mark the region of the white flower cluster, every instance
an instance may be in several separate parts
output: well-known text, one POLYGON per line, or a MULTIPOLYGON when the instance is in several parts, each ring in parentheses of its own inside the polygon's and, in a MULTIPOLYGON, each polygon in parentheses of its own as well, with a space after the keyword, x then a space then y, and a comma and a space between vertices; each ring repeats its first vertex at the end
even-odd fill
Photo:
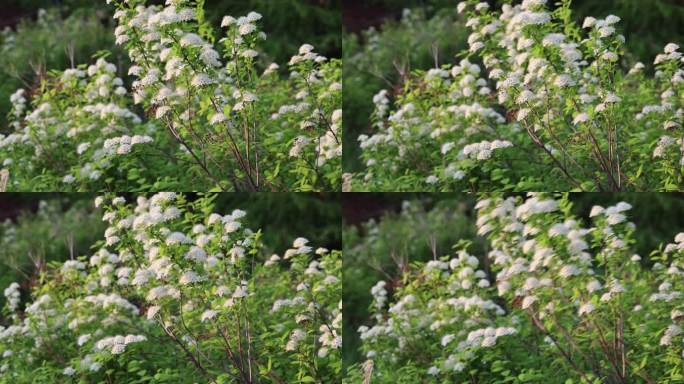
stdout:
POLYGON ((286 345, 285 350, 288 351, 296 351, 298 346, 300 342, 301 341, 306 338, 306 334, 303 330, 299 329, 295 329, 291 334, 287 344, 286 345))
POLYGON ((482 329, 478 329, 469 333, 466 340, 469 344, 477 346, 478 344, 484 348, 493 347, 496 343, 497 339, 503 336, 511 335, 516 333, 518 331, 514 328, 510 327, 503 327, 495 328, 489 327, 482 329))
POLYGON ((103 148, 105 153, 111 155, 122 155, 130 153, 132 149, 135 145, 143 144, 152 142, 154 140, 149 136, 145 136, 137 135, 133 136, 123 135, 125 136, 111 138, 106 140, 103 144, 103 148))
MULTIPOLYGON (((10 101, 12 105, 13 109, 12 114, 16 117, 21 117, 26 109, 26 103, 27 101, 25 97, 26 93, 24 89, 19 89, 10 96, 10 101)), ((16 120, 13 124, 15 129, 18 128, 16 120)))
POLYGON ((680 165, 684 165, 684 141, 680 138, 674 138, 668 135, 664 135, 659 138, 656 146, 653 152, 653 158, 661 158, 665 157, 669 148, 676 145, 678 150, 677 157, 678 161, 680 165))
POLYGON ((374 117, 376 119, 374 123, 381 129, 383 125, 383 119, 386 117, 390 107, 389 108, 390 101, 388 96, 388 92, 385 88, 374 95, 373 100, 374 105, 375 103, 374 117))
POLYGON ((491 142, 487 141, 483 141, 478 143, 469 144, 462 148, 462 153, 466 156, 479 160, 486 160, 491 158, 492 152, 499 149, 508 148, 514 146, 510 141, 502 140, 495 140, 491 142))
POLYGON ((4 295, 6 299, 9 310, 13 312, 18 308, 20 301, 19 283, 13 282, 4 290, 4 295))
POLYGON ((123 336, 121 335, 113 336, 101 339, 94 346, 99 350, 105 350, 113 354, 120 354, 124 353, 126 348, 129 344, 142 342, 147 340, 146 336, 140 335, 134 335, 129 335, 123 336))
POLYGON ((672 43, 670 43, 665 46, 663 54, 657 55, 654 61, 656 65, 670 61, 676 62, 680 60, 684 62, 684 60, 681 52, 679 52, 679 45, 672 43))
POLYGON ((610 15, 604 19, 597 19, 593 17, 587 17, 584 21, 582 27, 586 29, 591 29, 595 31, 600 38, 607 38, 615 33, 615 28, 612 26, 616 24, 622 19, 614 15, 610 15))
POLYGON ((33 104, 37 106, 32 110, 26 110, 25 91, 19 90, 11 98, 14 108, 12 127, 15 131, 6 136, 0 135, 0 158, 6 158, 4 165, 9 166, 10 175, 36 172, 39 164, 47 159, 64 158, 63 153, 78 155, 75 160, 71 160, 57 168, 67 169, 67 173, 54 175, 68 185, 78 180, 85 183, 96 180, 113 165, 109 155, 128 153, 132 144, 150 143, 150 136, 134 135, 132 143, 129 135, 120 136, 127 139, 128 143, 112 151, 108 151, 108 144, 118 136, 141 129, 141 118, 128 109, 124 97, 127 93, 121 78, 116 77, 116 67, 103 59, 98 59, 96 63, 84 69, 69 69, 48 79, 45 92, 33 95, 33 104))
POLYGON ((374 285, 371 290, 371 294, 374 299, 374 306, 376 309, 376 314, 383 310, 387 302, 387 297, 386 282, 381 280, 374 285))
POLYGON ((668 326, 660 340, 660 346, 669 346, 672 344, 673 338, 682 335, 683 332, 681 326, 674 324, 668 326))
POLYGON ((616 205, 604 209, 603 207, 599 206, 593 206, 590 213, 590 217, 604 216, 606 218, 608 225, 616 225, 625 221, 626 217, 624 213, 632 208, 630 204, 625 202, 621 202, 616 205))

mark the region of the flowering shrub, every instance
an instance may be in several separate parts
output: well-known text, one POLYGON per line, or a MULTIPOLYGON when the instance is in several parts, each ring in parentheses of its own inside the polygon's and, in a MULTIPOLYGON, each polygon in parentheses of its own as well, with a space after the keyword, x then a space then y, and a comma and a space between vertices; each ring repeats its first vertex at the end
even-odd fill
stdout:
MULTIPOLYGON (((11 124, 15 131, 3 138, 0 147, 6 158, 2 164, 11 170, 13 188, 29 191, 38 182, 39 189, 48 188, 59 190, 71 185, 86 189, 122 188, 126 186, 127 174, 141 166, 137 160, 131 160, 135 155, 144 156, 146 145, 154 140, 147 133, 154 134, 156 127, 151 124, 142 124, 141 118, 129 109, 126 100, 127 91, 123 86, 123 80, 116 76, 116 66, 101 58, 94 65, 72 69, 53 75, 44 81, 42 92, 33 96, 33 109, 29 110, 26 92, 21 88, 10 97, 13 106, 10 116, 11 124)), ((150 170, 141 170, 148 174, 150 170)))
MULTIPOLYGON (((388 84, 395 84, 400 88, 402 77, 410 75, 410 69, 428 67, 439 61, 447 60, 466 46, 464 22, 452 11, 454 5, 450 5, 443 10, 431 15, 422 8, 410 9, 404 8, 400 21, 386 20, 380 28, 371 27, 359 34, 351 33, 343 33, 343 76, 345 84, 343 99, 345 114, 345 134, 343 168, 346 172, 361 169, 357 136, 371 125, 371 116, 373 109, 372 96, 388 84)), ((398 8, 409 4, 397 5, 398 8)))
MULTIPOLYGON (((366 323, 373 310, 368 308, 372 298, 370 292, 372 287, 378 280, 398 275, 412 263, 431 260, 435 254, 440 254, 441 250, 449 249, 461 239, 477 239, 471 216, 475 198, 454 200, 452 196, 433 194, 426 199, 406 200, 402 202, 400 212, 386 212, 378 220, 372 219, 358 226, 344 218, 347 224, 343 228, 344 262, 343 279, 354 283, 343 285, 344 306, 343 316, 345 331, 343 350, 343 358, 345 362, 362 361, 363 355, 360 350, 361 342, 355 329, 366 323)), ((470 251, 481 249, 485 241, 479 241, 471 245, 470 251)))
POLYGON ((341 252, 319 248, 314 250, 306 238, 299 238, 281 255, 265 256, 260 232, 248 229, 241 221, 245 211, 235 210, 227 216, 211 213, 211 197, 188 203, 182 195, 160 193, 149 198, 139 197, 136 204, 127 204, 123 197, 99 197, 95 202, 104 208, 103 220, 109 224, 104 239, 96 242, 94 255, 51 264, 31 293, 33 301, 21 305, 17 284, 6 287, 8 326, 0 328, 1 383, 71 382, 222 383, 284 383, 333 382, 341 370, 341 252))
POLYGON ((684 74, 679 46, 671 42, 655 60, 655 78, 646 77, 644 64, 638 63, 626 74, 620 65, 625 39, 616 29, 621 18, 611 15, 603 19, 587 18, 581 28, 571 21, 570 1, 564 0, 553 13, 547 9, 545 0, 526 0, 515 6, 504 4, 500 13, 490 10, 488 4, 470 0, 458 4, 458 11, 467 15, 467 26, 473 30, 468 39, 469 49, 458 64, 416 73, 396 97, 393 107, 387 90, 374 96, 375 110, 373 116, 376 133, 358 137, 367 169, 353 178, 355 189, 408 190, 671 190, 681 188, 683 160, 680 135, 683 111, 681 107, 684 74))
MULTIPOLYGON (((70 254, 80 254, 88 252, 92 243, 102 237, 105 226, 101 219, 101 214, 91 208, 91 198, 87 196, 74 196, 74 199, 68 202, 57 199, 40 200, 35 214, 24 212, 16 217, 6 219, 0 223, 0 287, 7 287, 13 282, 32 275, 34 270, 43 268, 47 263, 68 258, 70 254)), ((4 297, 0 296, 0 308, 5 304, 4 297)), ((21 201, 14 200, 15 205, 21 205, 21 201)), ((2 212, 11 216, 11 212, 2 212)))
POLYGON ((379 281, 373 288, 373 324, 359 329, 367 359, 363 367, 352 367, 350 382, 399 383, 524 382, 564 383, 675 383, 684 380, 681 285, 684 234, 678 234, 672 243, 653 251, 647 258, 633 252, 635 226, 626 218, 631 205, 622 202, 610 207, 594 206, 591 210, 592 225, 588 227, 570 213, 571 206, 566 197, 558 199, 542 194, 532 194, 527 198, 494 196, 478 200, 477 232, 486 237, 491 247, 486 255, 471 255, 463 245, 451 256, 439 257, 430 262, 413 264, 398 281, 379 281))
POLYGON ((127 190, 171 188, 184 191, 188 184, 200 185, 202 189, 243 190, 329 190, 340 188, 341 128, 341 63, 316 54, 312 45, 304 44, 288 64, 289 78, 281 78, 278 64, 272 63, 262 71, 258 43, 267 37, 257 29, 261 16, 254 12, 238 19, 226 15, 221 25, 227 29, 218 42, 204 16, 203 1, 168 0, 165 7, 147 4, 145 0, 109 1, 117 6, 114 16, 119 24, 115 31, 116 43, 126 48, 133 64, 126 72, 135 77, 130 98, 112 65, 100 60, 85 73, 84 68, 69 70, 43 84, 40 92, 33 97, 32 108, 27 107, 27 93, 20 90, 12 97, 14 133, 0 139, 0 156, 10 172, 10 188, 36 190, 36 178, 45 179, 38 187, 54 190, 69 187, 87 190, 117 189, 122 184, 127 190), (134 103, 145 109, 148 121, 129 110, 134 103))
MULTIPOLYGON (((0 77, 4 79, 0 87, 0 127, 7 127, 7 116, 11 109, 10 96, 23 84, 33 84, 42 71, 36 71, 36 64, 43 68, 62 69, 69 62, 80 62, 88 58, 101 47, 114 45, 114 37, 102 18, 102 14, 94 11, 76 10, 68 16, 55 9, 38 9, 38 3, 30 6, 23 4, 30 9, 36 11, 35 19, 24 19, 12 28, 6 27, 0 31, 0 77)), ((114 57, 122 57, 121 52, 113 52, 114 57)))

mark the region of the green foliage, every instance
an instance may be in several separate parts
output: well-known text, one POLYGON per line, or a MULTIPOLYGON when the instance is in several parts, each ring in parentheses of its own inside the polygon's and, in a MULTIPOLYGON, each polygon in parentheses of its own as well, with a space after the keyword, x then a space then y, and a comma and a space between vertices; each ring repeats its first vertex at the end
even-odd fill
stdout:
POLYGON ((684 212, 684 196, 679 194, 657 193, 573 193, 568 196, 572 203, 572 213, 588 221, 588 213, 593 205, 613 205, 620 201, 624 201, 632 205, 630 220, 634 222, 639 230, 634 233, 635 242, 634 246, 637 253, 641 255, 647 255, 661 244, 669 242, 681 229, 681 221, 679 217, 679 212, 684 212))
MULTIPOLYGON (((265 31, 269 36, 269 41, 265 43, 270 60, 277 62, 286 61, 299 46, 306 42, 315 45, 324 54, 330 57, 340 57, 341 49, 340 33, 341 23, 340 0, 279 0, 275 1, 263 0, 205 0, 206 9, 211 10, 206 14, 207 19, 214 27, 218 27, 224 15, 245 14, 251 11, 257 11, 274 22, 266 27, 265 31)), ((90 14, 98 13, 103 14, 111 14, 104 0, 7 0, 7 6, 18 9, 24 12, 33 12, 40 8, 58 10, 66 14, 82 10, 90 14)), ((163 4, 162 0, 154 0, 158 4, 163 4)), ((107 45, 103 45, 98 49, 107 49, 107 45)))
MULTIPOLYGON (((684 7, 677 0, 650 0, 647 4, 642 0, 572 0, 573 18, 580 23, 586 16, 606 17, 609 13, 621 17, 624 21, 623 27, 628 40, 626 44, 630 62, 640 61, 645 62, 656 55, 665 44, 671 41, 684 41, 684 33, 679 27, 684 21, 684 7)), ((430 8, 434 10, 445 9, 453 10, 456 2, 445 0, 370 0, 366 2, 387 10, 396 10, 415 7, 430 8)), ((487 2, 494 7, 499 7, 508 0, 496 0, 487 2)), ((549 4, 553 5, 559 1, 549 1, 549 4)))
POLYGON ((627 40, 626 44, 627 62, 647 62, 658 54, 664 45, 672 41, 679 42, 684 42, 684 31, 677 26, 684 24, 684 6, 679 2, 671 0, 650 0, 647 4, 640 0, 606 0, 602 1, 584 0, 572 0, 573 18, 579 22, 586 17, 592 15, 604 17, 611 13, 622 18, 624 22, 622 26, 627 40))

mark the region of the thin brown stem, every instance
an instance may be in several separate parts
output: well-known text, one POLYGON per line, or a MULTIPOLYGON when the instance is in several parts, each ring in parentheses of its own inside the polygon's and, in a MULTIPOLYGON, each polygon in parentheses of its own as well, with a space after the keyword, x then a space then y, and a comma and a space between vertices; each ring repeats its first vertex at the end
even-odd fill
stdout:
POLYGON ((587 376, 579 366, 575 363, 570 354, 563 349, 558 342, 558 341, 544 326, 534 313, 530 312, 533 323, 543 334, 547 336, 553 341, 554 345, 561 355, 570 365, 586 382, 590 382, 587 376))

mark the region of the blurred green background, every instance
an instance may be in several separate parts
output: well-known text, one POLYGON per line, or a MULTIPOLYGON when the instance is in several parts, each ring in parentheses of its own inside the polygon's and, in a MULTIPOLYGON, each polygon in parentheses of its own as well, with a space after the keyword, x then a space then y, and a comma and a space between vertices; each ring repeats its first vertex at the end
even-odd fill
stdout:
MULTIPOLYGON (((431 68, 437 65, 456 62, 454 55, 463 49, 468 33, 455 11, 457 0, 342 0, 343 13, 344 105, 344 172, 357 172, 365 166, 359 161, 358 134, 372 132, 370 118, 373 109, 372 96, 382 89, 400 90, 402 74, 410 70, 431 68), (411 9, 411 18, 402 17, 404 8, 411 9)), ((575 18, 580 24, 586 16, 605 17, 610 14, 618 15, 622 20, 617 26, 626 37, 627 54, 622 64, 626 68, 638 61, 650 66, 656 56, 668 42, 684 45, 684 2, 680 0, 572 0, 575 18)), ((498 9, 505 0, 488 0, 489 4, 498 9)), ((555 4, 557 0, 549 0, 548 4, 555 4)))
MULTIPOLYGON (((370 289, 379 280, 387 280, 389 289, 400 284, 400 272, 412 262, 425 261, 448 254, 453 256, 452 247, 461 240, 473 242, 468 252, 480 257, 488 252, 486 241, 476 234, 476 213, 473 207, 477 200, 474 195, 445 193, 426 194, 402 193, 375 194, 371 193, 345 193, 342 199, 344 262, 343 268, 344 326, 343 358, 346 366, 366 360, 358 350, 360 343, 357 330, 360 325, 368 324, 371 301, 370 289)), ((672 242, 676 234, 684 231, 684 194, 652 193, 574 193, 569 196, 573 204, 573 213, 589 225, 589 213, 593 205, 609 206, 621 201, 629 202, 633 207, 628 213, 628 218, 637 225, 635 250, 644 258, 644 263, 648 263, 647 256, 662 244, 672 242)))
MULTIPOLYGON (((0 292, 15 281, 20 283, 23 295, 28 292, 38 276, 37 272, 51 261, 64 261, 73 256, 90 255, 94 250, 90 247, 103 237, 106 227, 102 220, 102 212, 94 207, 93 201, 96 195, 85 193, 1 193, 0 198, 0 292)), ((281 254, 291 246, 293 239, 306 236, 314 247, 325 247, 329 249, 341 249, 341 214, 340 193, 227 193, 218 195, 214 203, 214 212, 226 214, 235 209, 245 210, 247 215, 243 222, 248 228, 262 230, 266 257, 275 252, 281 254)), ((123 194, 128 201, 135 201, 135 194, 123 194)), ((190 200, 198 198, 198 194, 186 194, 190 200)), ((0 308, 4 305, 5 297, 0 294, 0 308)))
MULTIPOLYGON (((106 0, 3 0, 0 18, 0 49, 0 133, 6 127, 6 116, 10 109, 9 96, 18 88, 23 87, 29 90, 37 85, 41 76, 48 70, 70 68, 73 60, 74 65, 90 62, 93 55, 100 50, 110 50, 114 55, 108 59, 120 67, 128 65, 127 55, 114 44, 113 32, 115 25, 112 18, 114 7, 106 4, 106 0)), ((315 46, 318 52, 329 57, 341 57, 341 23, 340 0, 205 0, 206 15, 219 32, 220 22, 224 15, 242 16, 253 10, 263 14, 262 27, 269 37, 261 46, 264 60, 286 63, 302 44, 309 43, 315 46)), ((154 0, 147 3, 163 4, 165 0, 154 0)), ((120 75, 125 75, 127 70, 120 70, 120 75)))

